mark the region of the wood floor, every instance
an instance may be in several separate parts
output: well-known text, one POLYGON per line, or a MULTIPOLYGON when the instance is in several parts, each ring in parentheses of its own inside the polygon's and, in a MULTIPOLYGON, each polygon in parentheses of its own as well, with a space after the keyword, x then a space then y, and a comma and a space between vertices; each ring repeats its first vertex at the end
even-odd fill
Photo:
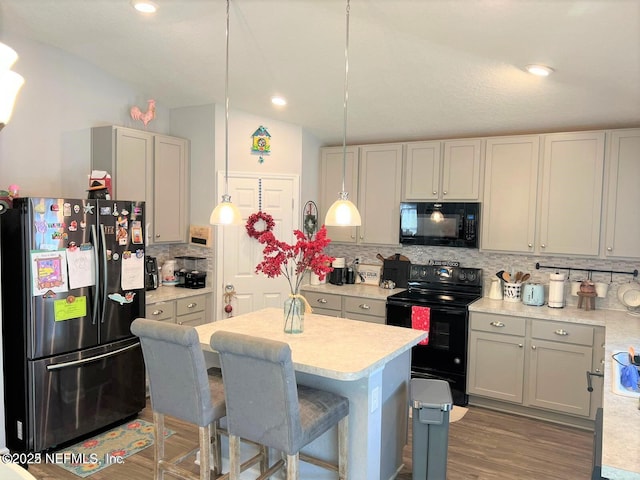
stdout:
MULTIPOLYGON (((447 480, 492 480, 496 479, 513 480, 590 479, 593 436, 590 432, 517 416, 496 412, 478 407, 469 407, 469 411, 461 421, 450 424, 447 475, 447 480)), ((124 464, 111 466, 89 477, 90 480, 153 480, 153 446, 145 450, 126 459, 124 464)), ((167 454, 171 456, 197 442, 197 429, 167 417, 166 426, 177 432, 167 441, 167 454)), ((33 465, 28 469, 38 480, 79 480, 77 476, 55 465, 33 465)), ((405 467, 398 476, 397 480, 411 480, 411 450, 410 443, 404 450, 405 467)), ((151 421, 151 410, 149 406, 141 413, 141 418, 151 421)), ((191 463, 193 471, 197 473, 197 467, 191 463)))

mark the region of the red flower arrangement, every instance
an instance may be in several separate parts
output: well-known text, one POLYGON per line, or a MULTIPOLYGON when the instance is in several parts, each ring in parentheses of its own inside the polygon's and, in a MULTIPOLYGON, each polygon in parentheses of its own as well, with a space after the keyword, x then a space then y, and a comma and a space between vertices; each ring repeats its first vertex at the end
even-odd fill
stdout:
POLYGON ((290 285, 291 293, 297 296, 305 271, 310 270, 322 280, 332 271, 331 263, 335 258, 325 254, 324 249, 331 241, 327 236, 326 228, 324 224, 316 234, 315 239, 309 240, 301 230, 294 230, 294 234, 297 240, 296 244, 290 245, 277 239, 271 231, 264 232, 257 240, 265 246, 263 250, 264 260, 256 266, 256 273, 261 272, 270 278, 284 275, 290 285))

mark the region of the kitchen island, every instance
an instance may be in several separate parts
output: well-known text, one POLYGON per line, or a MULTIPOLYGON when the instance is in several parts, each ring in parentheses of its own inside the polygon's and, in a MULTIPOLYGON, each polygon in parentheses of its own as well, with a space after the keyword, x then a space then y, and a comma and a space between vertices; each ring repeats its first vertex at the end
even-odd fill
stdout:
MULTIPOLYGON (((392 479, 402 467, 402 449, 407 440, 411 348, 427 336, 421 331, 313 314, 305 315, 304 334, 284 334, 283 329, 283 310, 275 308, 265 309, 196 327, 206 358, 208 367, 218 365, 217 354, 210 348, 209 339, 215 331, 232 331, 285 342, 290 345, 298 383, 334 392, 349 397, 349 476, 350 480, 392 479)), ((333 428, 303 450, 333 460, 337 458, 336 432, 333 428)), ((336 475, 303 463, 301 467, 301 478, 332 479, 336 475)))
POLYGON ((640 416, 638 396, 625 396, 614 392, 615 380, 612 357, 614 353, 628 350, 629 346, 634 346, 636 350, 640 349, 640 317, 629 315, 626 311, 616 310, 593 310, 587 311, 570 306, 563 308, 549 308, 545 306, 540 307, 483 298, 470 305, 470 311, 501 314, 546 320, 601 326, 605 326, 605 342, 603 404, 602 467, 602 476, 611 480, 640 480, 640 444, 639 440, 640 416))

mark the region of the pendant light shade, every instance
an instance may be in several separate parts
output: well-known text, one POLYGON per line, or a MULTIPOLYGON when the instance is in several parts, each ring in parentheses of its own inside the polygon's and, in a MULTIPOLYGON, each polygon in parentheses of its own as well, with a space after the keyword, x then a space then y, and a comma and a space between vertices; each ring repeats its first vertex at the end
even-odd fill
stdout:
POLYGON ((349 35, 349 24, 350 2, 347 0, 346 7, 346 31, 345 54, 345 67, 344 100, 343 145, 342 191, 339 194, 339 199, 333 203, 327 212, 324 222, 326 226, 361 226, 361 216, 356 206, 348 198, 348 194, 345 190, 346 150, 346 142, 348 103, 348 79, 349 35))
POLYGON ((17 59, 19 57, 13 49, 0 42, 0 130, 8 123, 11 117, 17 95, 24 82, 24 78, 20 75, 10 69, 17 59))
POLYGON ((228 91, 229 77, 229 14, 230 0, 227 0, 226 7, 226 57, 225 80, 225 176, 224 181, 225 187, 225 191, 222 197, 222 201, 215 207, 210 216, 210 223, 214 225, 238 225, 242 223, 242 215, 236 206, 231 202, 231 198, 228 192, 228 171, 229 149, 228 145, 229 141, 228 127, 229 107, 229 95, 228 91))

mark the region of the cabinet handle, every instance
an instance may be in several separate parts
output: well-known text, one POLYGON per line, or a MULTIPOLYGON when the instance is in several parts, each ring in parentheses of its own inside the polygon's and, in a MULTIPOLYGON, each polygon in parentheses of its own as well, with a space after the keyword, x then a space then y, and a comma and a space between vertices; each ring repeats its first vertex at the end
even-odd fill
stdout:
POLYGON ((537 347, 534 345, 533 344, 531 348, 534 350, 536 350, 537 347))
POLYGON ((366 310, 370 310, 371 307, 367 304, 361 304, 360 303, 359 308, 366 310))
POLYGON ((533 247, 532 243, 528 243, 528 247, 531 248, 533 247))
POLYGON ((561 336, 568 336, 569 334, 568 332, 561 328, 561 329, 556 330, 554 333, 561 336))
POLYGON ((447 191, 443 191, 443 195, 447 195, 447 191))
POLYGON ((197 306, 197 303, 193 302, 195 303, 191 303, 187 305, 187 308, 193 308, 197 306))
POLYGON ((496 327, 503 327, 506 325, 503 322, 499 321, 494 321, 490 322, 490 325, 496 327))
POLYGON ((177 323, 180 325, 183 325, 183 322, 181 321, 177 323))
POLYGON ((152 315, 161 315, 163 312, 163 310, 154 310, 152 313, 152 315))
POLYGON ((519 343, 518 346, 519 348, 523 348, 523 344, 519 343))
POLYGON ((545 244, 541 244, 541 248, 546 248, 546 245, 545 244))
POLYGON ((351 239, 355 239, 357 237, 355 235, 351 235, 350 237, 351 239))
POLYGON ((328 301, 324 298, 321 298, 317 299, 317 302, 321 304, 326 304, 327 302, 328 301))
POLYGON ((155 236, 156 238, 160 238, 160 234, 156 234, 155 236))
POLYGON ((611 252, 613 249, 612 247, 607 247, 607 251, 611 252))
POLYGON ((432 195, 437 195, 438 192, 436 191, 432 191, 432 195))

